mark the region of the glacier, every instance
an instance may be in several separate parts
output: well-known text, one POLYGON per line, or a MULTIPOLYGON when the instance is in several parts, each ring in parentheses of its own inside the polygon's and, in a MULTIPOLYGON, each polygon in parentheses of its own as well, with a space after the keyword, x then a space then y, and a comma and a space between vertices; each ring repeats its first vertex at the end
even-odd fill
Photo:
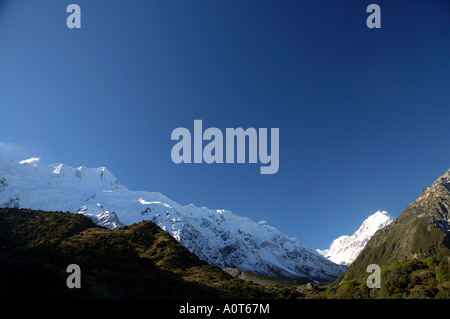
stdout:
POLYGON ((296 238, 290 238, 277 229, 265 223, 257 223, 249 218, 239 216, 227 210, 198 207, 193 204, 181 205, 158 192, 134 191, 127 189, 106 167, 90 168, 82 166, 74 168, 63 164, 43 164, 38 157, 18 162, 0 157, 0 207, 28 208, 49 211, 59 211, 83 214, 99 225, 112 229, 146 220, 152 221, 202 260, 222 268, 230 267, 265 276, 279 276, 319 282, 335 280, 346 268, 329 260, 313 249, 305 246, 296 238))

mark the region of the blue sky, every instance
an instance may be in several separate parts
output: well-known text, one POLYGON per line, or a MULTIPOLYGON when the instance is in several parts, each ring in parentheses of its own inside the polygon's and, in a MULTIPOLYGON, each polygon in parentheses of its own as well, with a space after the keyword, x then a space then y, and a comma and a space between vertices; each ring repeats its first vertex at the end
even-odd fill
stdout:
POLYGON ((325 249, 337 236, 353 233, 366 217, 378 210, 386 210, 395 217, 429 185, 450 166, 450 1, 295 1, 203 0, 166 1, 34 0, 10 1, 0 2, 0 154, 17 160, 39 155, 45 163, 61 162, 71 166, 108 167, 129 189, 161 192, 179 203, 229 210, 257 221, 263 220, 290 236, 299 238, 305 245, 325 249), (193 130, 194 119, 203 119, 203 127, 280 128, 280 169, 276 175, 259 175, 260 164, 174 164, 171 160, 171 131, 179 126, 193 130), (74 2, 82 8, 82 29, 66 28, 66 7, 74 2), (372 2, 381 6, 382 29, 368 29, 366 8, 372 2))

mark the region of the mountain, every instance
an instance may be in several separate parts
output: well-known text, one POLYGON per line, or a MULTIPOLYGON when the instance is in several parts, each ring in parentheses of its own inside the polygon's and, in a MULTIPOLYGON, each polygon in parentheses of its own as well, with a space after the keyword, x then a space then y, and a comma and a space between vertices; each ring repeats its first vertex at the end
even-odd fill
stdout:
POLYGON ((377 212, 368 217, 361 225, 357 231, 351 236, 344 235, 334 240, 332 244, 328 250, 318 251, 327 258, 337 264, 344 265, 350 265, 356 258, 376 231, 390 224, 393 220, 391 216, 385 211, 377 211, 377 212))
POLYGON ((450 256, 450 216, 449 212, 450 198, 450 170, 448 170, 428 187, 421 192, 420 196, 405 209, 395 220, 385 227, 377 231, 368 242, 363 250, 338 281, 354 279, 361 275, 366 273, 367 266, 371 264, 378 264, 382 269, 405 259, 422 259, 432 257, 441 259, 450 256))
POLYGON ((96 225, 88 218, 80 214, 38 211, 12 208, 0 208, 0 298, 39 298, 56 298, 60 299, 69 298, 122 299, 126 298, 137 299, 151 298, 166 299, 181 298, 185 299, 206 298, 275 298, 300 297, 295 288, 282 287, 278 286, 268 287, 233 278, 218 267, 209 265, 190 252, 172 237, 149 220, 112 230, 96 225), (81 289, 68 289, 66 283, 69 275, 66 271, 69 264, 77 264, 81 270, 81 289))
POLYGON ((312 249, 304 246, 295 238, 289 238, 278 230, 268 225, 257 223, 248 218, 239 216, 227 210, 216 210, 192 205, 180 205, 160 193, 129 190, 110 173, 105 167, 95 168, 78 167, 74 168, 61 164, 43 165, 37 157, 17 163, 0 157, 0 207, 29 208, 50 211, 65 211, 82 214, 90 218, 94 223, 112 229, 118 228, 145 220, 152 221, 202 260, 222 268, 228 267, 265 276, 279 276, 293 278, 303 281, 332 281, 340 275, 345 268, 330 261, 312 249))

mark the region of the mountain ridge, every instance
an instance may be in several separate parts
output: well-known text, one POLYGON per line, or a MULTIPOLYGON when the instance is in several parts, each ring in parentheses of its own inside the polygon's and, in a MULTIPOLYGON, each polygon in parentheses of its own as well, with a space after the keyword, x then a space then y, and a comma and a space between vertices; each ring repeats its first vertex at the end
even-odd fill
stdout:
POLYGON ((172 237, 150 221, 144 221, 112 230, 95 224, 84 215, 65 212, 51 212, 12 208, 0 208, 0 298, 56 298, 60 300, 69 298, 98 299, 173 299, 264 298, 284 298, 301 297, 295 288, 263 286, 233 278, 221 269, 213 265, 209 265, 190 252, 172 237), (69 275, 66 271, 68 265, 77 264, 81 272, 81 289, 68 289, 66 281, 69 275))
POLYGON ((378 211, 365 219, 361 225, 352 236, 345 235, 341 236, 334 240, 329 249, 320 251, 318 252, 337 264, 346 265, 350 265, 357 257, 364 248, 367 243, 376 231, 390 224, 395 219, 385 211, 378 211))
POLYGON ((336 281, 340 282, 356 278, 366 271, 366 267, 370 264, 376 264, 383 268, 406 259, 421 259, 429 257, 443 258, 450 255, 450 170, 448 170, 422 191, 417 199, 407 206, 401 214, 391 223, 374 234, 360 254, 350 266, 336 281))
POLYGON ((51 211, 66 211, 83 214, 99 225, 113 229, 145 220, 151 220, 201 259, 221 268, 230 267, 260 275, 296 278, 305 281, 333 281, 346 269, 331 262, 310 248, 303 246, 298 239, 288 237, 273 227, 256 223, 248 218, 239 216, 227 210, 216 210, 192 205, 180 205, 158 192, 130 191, 105 168, 87 168, 83 166, 75 168, 61 164, 44 165, 37 157, 20 164, 0 157, 0 207, 30 208, 51 211))

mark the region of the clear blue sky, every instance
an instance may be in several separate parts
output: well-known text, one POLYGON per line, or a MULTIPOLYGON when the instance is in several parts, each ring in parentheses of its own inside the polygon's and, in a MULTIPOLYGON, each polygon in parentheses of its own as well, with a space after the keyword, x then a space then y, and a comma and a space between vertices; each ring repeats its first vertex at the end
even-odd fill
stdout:
POLYGON ((107 167, 131 190, 160 191, 179 203, 229 210, 257 221, 263 220, 310 247, 325 249, 337 236, 353 233, 366 217, 378 210, 387 210, 395 217, 450 165, 450 1, 439 0, 427 1, 304 1, 194 0, 164 1, 36 0, 0 1, 0 154, 17 160, 39 155, 45 163, 61 162, 71 166, 107 167), (280 169, 276 175, 259 175, 259 164, 175 165, 170 158, 172 130, 178 127, 193 129, 193 119, 202 119, 204 127, 280 128, 280 169), (66 6, 76 2, 82 9, 82 29, 66 28, 66 6), (381 6, 382 29, 368 29, 366 8, 372 2, 381 6))

